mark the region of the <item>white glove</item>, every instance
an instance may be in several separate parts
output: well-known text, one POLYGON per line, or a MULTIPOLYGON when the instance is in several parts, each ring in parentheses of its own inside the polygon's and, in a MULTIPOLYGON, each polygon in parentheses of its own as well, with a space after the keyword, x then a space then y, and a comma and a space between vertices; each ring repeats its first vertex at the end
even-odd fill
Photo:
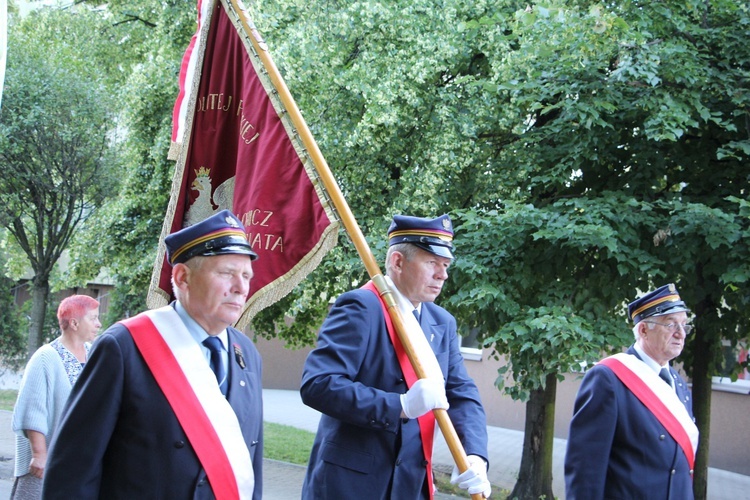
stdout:
POLYGON ((458 467, 454 465, 450 480, 451 484, 458 484, 459 488, 467 490, 470 495, 481 493, 484 498, 489 498, 491 491, 491 485, 487 476, 487 464, 481 457, 474 455, 468 455, 469 467, 465 472, 459 474, 458 467))
POLYGON ((446 395, 443 381, 432 378, 419 379, 406 393, 400 396, 401 403, 404 414, 411 419, 417 418, 434 409, 438 408, 447 410, 449 406, 446 395))

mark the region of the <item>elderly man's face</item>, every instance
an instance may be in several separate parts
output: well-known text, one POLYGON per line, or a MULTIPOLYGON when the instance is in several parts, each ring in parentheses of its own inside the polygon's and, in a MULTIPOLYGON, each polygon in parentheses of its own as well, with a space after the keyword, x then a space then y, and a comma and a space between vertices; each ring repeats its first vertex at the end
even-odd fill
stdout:
POLYGON ((677 313, 660 316, 650 317, 642 321, 639 330, 639 341, 641 346, 646 354, 656 361, 662 366, 679 355, 684 347, 686 335, 685 330, 676 326, 686 324, 688 315, 684 312, 677 313), (672 328, 664 325, 673 325, 672 328))
POLYGON ((236 322, 242 313, 253 272, 250 258, 246 255, 230 254, 191 259, 187 264, 176 264, 174 271, 175 284, 181 288, 180 301, 190 315, 195 320, 211 335, 215 335, 236 322))
POLYGON ((399 291, 415 306, 422 302, 433 302, 439 295, 448 276, 448 269, 451 264, 451 259, 440 257, 424 250, 418 248, 413 256, 408 259, 401 252, 395 252, 392 256, 391 277, 399 291))

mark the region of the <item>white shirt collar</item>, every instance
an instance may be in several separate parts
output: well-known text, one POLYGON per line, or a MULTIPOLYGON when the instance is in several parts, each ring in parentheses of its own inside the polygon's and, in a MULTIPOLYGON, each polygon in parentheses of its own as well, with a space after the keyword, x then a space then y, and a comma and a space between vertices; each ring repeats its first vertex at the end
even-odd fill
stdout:
MULTIPOLYGON (((205 349, 205 351, 209 352, 207 348, 203 347, 202 342, 210 335, 188 314, 188 313, 179 301, 177 301, 175 309, 182 320, 193 339, 205 349)), ((224 348, 227 353, 228 337, 227 330, 225 329, 216 336, 220 339, 224 348)))
MULTIPOLYGON (((414 310, 416 310, 418 315, 421 317, 422 307, 422 302, 418 303, 416 307, 414 307, 414 310)), ((398 290, 401 295, 403 295, 403 293, 397 286, 389 276, 388 280, 391 285, 398 290)))
POLYGON ((637 341, 633 346, 636 351, 641 358, 655 373, 659 374, 662 368, 669 368, 668 362, 665 366, 660 366, 657 362, 647 355, 641 347, 637 341))

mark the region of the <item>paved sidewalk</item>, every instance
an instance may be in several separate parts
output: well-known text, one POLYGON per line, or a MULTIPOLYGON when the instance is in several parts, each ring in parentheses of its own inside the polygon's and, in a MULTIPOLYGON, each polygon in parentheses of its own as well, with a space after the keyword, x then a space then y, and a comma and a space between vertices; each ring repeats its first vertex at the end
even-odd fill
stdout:
MULTIPOLYGON (((515 484, 520 464, 523 445, 523 432, 496 427, 488 427, 490 464, 489 478, 493 485, 511 490, 515 484)), ((320 413, 302 404, 298 391, 264 389, 264 421, 283 424, 315 432, 320 413)), ((712 500, 750 500, 750 477, 727 471, 709 468, 708 498, 712 500)), ((562 439, 554 439, 553 450, 553 491, 557 499, 564 500, 564 483, 563 468, 566 440, 562 439)), ((450 472, 454 462, 442 435, 438 435, 435 445, 433 461, 436 468, 450 472)), ((274 495, 276 491, 272 480, 268 477, 264 482, 264 488, 270 495, 274 495)), ((300 498, 296 496, 263 496, 275 500, 290 500, 300 498)), ((264 468, 264 474, 273 470, 272 466, 264 468)))
MULTIPOLYGON (((488 427, 490 443, 490 461, 489 478, 494 485, 509 489, 514 486, 520 463, 523 440, 523 432, 495 427, 488 427)), ((298 391, 273 390, 265 389, 264 394, 264 420, 295 427, 315 432, 320 414, 302 403, 298 391)), ((267 459, 264 462, 264 500, 299 500, 305 467, 267 459)), ((731 500, 750 499, 750 477, 726 471, 709 468, 708 498, 712 500, 731 500)), ((0 500, 9 498, 13 479, 13 464, 15 449, 15 439, 11 427, 11 412, 0 410, 0 500)), ((553 490, 557 498, 564 499, 563 464, 566 440, 555 439, 553 457, 553 490)), ((434 463, 436 468, 446 471, 452 470, 453 461, 444 440, 439 435, 435 445, 434 463)), ((456 498, 440 494, 437 499, 456 498)))

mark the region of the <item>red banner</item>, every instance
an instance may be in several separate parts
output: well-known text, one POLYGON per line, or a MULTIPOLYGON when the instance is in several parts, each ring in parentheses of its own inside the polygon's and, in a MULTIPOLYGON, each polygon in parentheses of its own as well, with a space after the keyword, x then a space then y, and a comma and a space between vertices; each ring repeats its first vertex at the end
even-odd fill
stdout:
POLYGON ((325 193, 286 113, 278 100, 239 18, 244 12, 237 13, 226 1, 201 0, 198 5, 199 17, 198 30, 186 52, 181 72, 180 93, 175 106, 174 140, 180 141, 170 151, 177 159, 172 191, 149 295, 149 307, 158 307, 171 301, 171 268, 166 261, 163 240, 166 235, 200 221, 225 208, 233 211, 245 224, 248 238, 259 257, 254 266, 255 273, 244 313, 237 326, 243 328, 255 314, 284 296, 318 265, 326 252, 336 245, 338 225, 325 193))

